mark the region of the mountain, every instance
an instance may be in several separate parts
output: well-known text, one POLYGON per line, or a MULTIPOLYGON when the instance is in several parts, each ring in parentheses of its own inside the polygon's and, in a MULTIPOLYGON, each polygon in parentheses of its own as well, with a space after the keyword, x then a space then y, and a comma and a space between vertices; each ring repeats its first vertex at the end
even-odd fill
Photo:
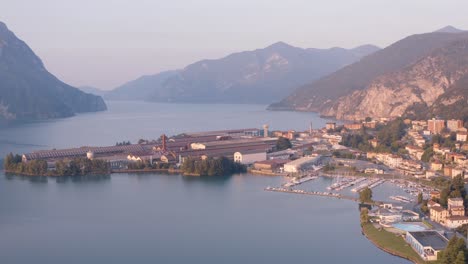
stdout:
POLYGON ((461 33, 465 31, 454 27, 450 25, 447 26, 442 28, 434 32, 445 33, 461 33))
POLYGON ((357 62, 321 79, 299 88, 289 96, 278 103, 270 105, 270 109, 285 109, 320 112, 323 116, 331 116, 342 119, 355 119, 369 116, 374 117, 385 117, 402 115, 410 104, 423 102, 430 105, 459 78, 463 76, 468 64, 463 60, 464 46, 457 42, 466 40, 468 33, 445 33, 435 32, 410 36, 368 56, 357 62))
POLYGON ((157 91, 164 90, 163 85, 164 81, 169 78, 176 75, 177 71, 166 71, 157 74, 151 75, 146 75, 133 80, 126 83, 106 93, 103 97, 107 100, 149 100, 156 92, 157 91))
POLYGON ((90 94, 91 94, 103 97, 108 91, 102 90, 98 88, 90 86, 79 86, 81 87, 76 87, 83 92, 90 94))
MULTIPOLYGON (((468 34, 466 39, 456 41, 435 50, 428 55, 409 66, 398 71, 382 75, 375 79, 363 90, 356 91, 349 95, 339 99, 331 108, 323 112, 324 115, 334 116, 344 119, 362 119, 368 116, 375 117, 394 117, 403 116, 413 105, 422 105, 431 108, 438 99, 443 104, 439 97, 450 91, 458 81, 468 76, 468 34)), ((433 114, 441 114, 438 110, 433 114)))
POLYGON ((4 23, 0 22, 0 119, 40 119, 64 117, 72 116, 76 113, 106 110, 106 105, 101 97, 87 94, 75 88, 64 83, 48 72, 45 68, 42 62, 26 44, 15 36, 6 26, 4 23))
POLYGON ((352 49, 335 48, 327 49, 304 49, 291 46, 283 42, 279 42, 265 48, 252 51, 246 51, 232 54, 220 59, 199 61, 190 65, 179 71, 173 71, 155 75, 142 77, 117 88, 106 96, 106 99, 141 99, 160 102, 233 103, 270 103, 283 97, 290 93, 293 88, 331 73, 342 67, 352 63, 380 48, 370 45, 363 46, 352 49))

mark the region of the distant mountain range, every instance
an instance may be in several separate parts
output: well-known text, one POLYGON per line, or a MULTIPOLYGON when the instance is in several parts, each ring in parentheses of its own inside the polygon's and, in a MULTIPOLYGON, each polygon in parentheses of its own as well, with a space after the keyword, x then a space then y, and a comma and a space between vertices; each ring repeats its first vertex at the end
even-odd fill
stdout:
POLYGON ((336 48, 326 49, 305 49, 294 47, 282 42, 279 42, 265 48, 252 51, 246 51, 232 54, 223 58, 214 60, 203 60, 190 65, 179 71, 171 71, 149 76, 144 76, 120 86, 104 95, 105 99, 116 100, 143 100, 159 102, 231 103, 270 103, 278 100, 287 95, 298 86, 320 78, 356 61, 380 49, 376 46, 366 45, 351 49, 336 48))
POLYGON ((0 22, 0 119, 41 119, 67 117, 74 115, 76 113, 106 110, 106 105, 101 97, 85 93, 73 87, 62 82, 46 70, 42 62, 26 44, 15 36, 6 26, 4 23, 0 22))
POLYGON ((86 93, 95 95, 103 97, 108 91, 102 90, 98 88, 90 86, 79 86, 81 87, 76 87, 80 90, 86 93))
MULTIPOLYGON (((451 105, 468 107, 466 96, 466 79, 468 75, 468 33, 451 27, 446 27, 435 32, 410 36, 401 40, 354 63, 318 80, 299 88, 280 102, 271 105, 270 109, 276 110, 281 109, 318 112, 325 116, 335 117, 341 119, 361 119, 367 117, 393 117, 409 115, 415 115, 415 109, 425 109, 426 112, 416 111, 419 114, 440 115, 442 109, 450 109, 451 105)), ((456 115, 464 110, 460 109, 458 113, 450 113, 456 115)), ((450 112, 444 111, 445 115, 450 112)))

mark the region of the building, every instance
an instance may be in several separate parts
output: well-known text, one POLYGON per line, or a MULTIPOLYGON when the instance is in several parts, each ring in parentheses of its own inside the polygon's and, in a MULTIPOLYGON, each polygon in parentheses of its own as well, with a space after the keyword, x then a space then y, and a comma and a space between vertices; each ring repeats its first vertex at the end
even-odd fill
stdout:
POLYGON ((404 148, 408 151, 409 155, 410 155, 418 160, 421 160, 423 153, 424 155, 424 151, 421 147, 410 145, 408 145, 404 148))
POLYGON ((265 151, 253 150, 244 150, 246 151, 235 152, 234 155, 234 161, 245 165, 249 165, 254 163, 258 161, 261 161, 266 160, 267 156, 265 151))
POLYGON ((437 207, 436 206, 440 207, 442 206, 438 203, 433 201, 434 200, 429 200, 427 204, 427 205, 429 209, 433 207, 437 207))
POLYGON ((329 130, 335 130, 336 128, 336 123, 334 122, 327 122, 326 125, 326 129, 329 130))
POLYGON ((427 121, 423 120, 420 120, 416 121, 416 120, 411 122, 412 126, 412 129, 417 130, 424 130, 427 126, 427 121))
POLYGON ((345 124, 344 127, 349 130, 361 130, 359 129, 363 128, 363 124, 361 123, 352 123, 350 124, 345 124))
POLYGON ((431 191, 430 194, 430 198, 433 199, 440 199, 441 196, 440 191, 431 191))
POLYGON ((193 137, 217 136, 229 136, 233 138, 250 137, 256 137, 260 136, 261 130, 256 128, 247 128, 245 129, 237 129, 229 130, 211 131, 197 132, 189 133, 185 133, 186 136, 193 137))
POLYGON ((451 119, 453 120, 447 120, 447 128, 451 131, 457 131, 458 129, 463 127, 463 120, 457 120, 451 119))
POLYGON ((456 140, 462 142, 466 142, 468 139, 468 133, 466 132, 460 131, 462 132, 457 132, 456 136, 456 140))
POLYGON ((448 198, 447 202, 448 206, 449 211, 452 207, 464 206, 463 205, 463 199, 461 198, 448 198))
POLYGON ((384 224, 386 224, 398 222, 402 220, 402 214, 400 210, 397 210, 389 208, 380 208, 368 215, 378 218, 379 223, 384 224))
POLYGON ((383 169, 375 168, 366 168, 364 171, 365 174, 384 174, 384 170, 383 169))
POLYGON ((379 142, 377 139, 373 139, 369 140, 369 142, 373 148, 376 148, 378 146, 379 142))
POLYGON ((442 163, 438 161, 433 161, 435 162, 431 162, 431 169, 435 171, 438 171, 443 169, 443 165, 442 163))
POLYGON ((430 219, 436 222, 441 223, 445 223, 446 218, 449 217, 449 211, 445 209, 442 207, 436 206, 434 206, 430 208, 430 219))
POLYGON ((290 173, 297 173, 301 171, 319 164, 321 160, 321 156, 319 154, 318 156, 314 156, 304 157, 298 159, 287 163, 284 166, 284 171, 290 173))
POLYGON ((405 238, 406 242, 410 244, 413 249, 421 256, 421 258, 427 261, 433 261, 438 259, 438 255, 441 251, 445 249, 448 243, 448 239, 443 236, 437 232, 432 230, 427 231, 421 231, 407 232, 405 238))
POLYGON ((445 226, 453 229, 465 224, 468 224, 468 217, 464 216, 451 216, 446 219, 446 221, 445 226))
POLYGON ((428 120, 428 130, 433 134, 439 134, 445 127, 445 121, 443 120, 432 118, 434 119, 428 120))
POLYGON ((376 128, 377 122, 375 121, 371 121, 367 122, 363 122, 363 126, 367 128, 374 129, 376 128))
POLYGON ((283 167, 285 163, 289 162, 289 160, 279 159, 272 159, 270 160, 258 161, 254 163, 254 169, 259 171, 272 172, 276 171, 283 167))

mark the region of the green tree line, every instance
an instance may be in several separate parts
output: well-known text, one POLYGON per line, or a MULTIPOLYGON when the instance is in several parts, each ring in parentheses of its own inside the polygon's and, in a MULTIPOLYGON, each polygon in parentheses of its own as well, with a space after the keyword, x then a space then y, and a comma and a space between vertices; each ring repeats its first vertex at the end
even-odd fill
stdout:
POLYGON ((216 176, 229 175, 235 173, 240 173, 246 171, 246 166, 235 162, 225 157, 215 158, 209 158, 202 160, 196 158, 192 158, 190 157, 185 159, 181 166, 182 173, 193 174, 198 174, 204 176, 216 176))
POLYGON ((43 160, 34 160, 23 162, 20 155, 14 155, 11 153, 5 157, 4 164, 4 169, 9 172, 28 175, 47 176, 73 176, 95 174, 108 174, 110 171, 108 161, 96 159, 91 160, 84 157, 55 161, 55 169, 49 171, 47 161, 43 160))

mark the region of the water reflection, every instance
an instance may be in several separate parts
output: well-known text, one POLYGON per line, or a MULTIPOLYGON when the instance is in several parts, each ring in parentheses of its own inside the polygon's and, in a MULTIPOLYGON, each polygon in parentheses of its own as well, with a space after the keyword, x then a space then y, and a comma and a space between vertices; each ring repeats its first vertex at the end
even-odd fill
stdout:
POLYGON ((69 176, 55 177, 55 181, 58 183, 71 183, 69 182, 76 183, 86 183, 90 182, 94 183, 101 182, 110 181, 111 177, 110 175, 86 175, 84 176, 69 176))
POLYGON ((94 183, 108 181, 111 179, 111 175, 97 175, 75 176, 64 176, 58 177, 36 176, 26 176, 7 173, 9 174, 5 174, 5 178, 10 181, 18 180, 21 181, 28 181, 32 183, 48 183, 49 180, 54 181, 57 183, 67 183, 71 182, 76 183, 81 183, 92 182, 94 183))
POLYGON ((188 184, 197 183, 201 183, 209 185, 213 185, 218 186, 227 184, 231 179, 233 175, 226 175, 222 176, 182 176, 183 182, 188 184))

